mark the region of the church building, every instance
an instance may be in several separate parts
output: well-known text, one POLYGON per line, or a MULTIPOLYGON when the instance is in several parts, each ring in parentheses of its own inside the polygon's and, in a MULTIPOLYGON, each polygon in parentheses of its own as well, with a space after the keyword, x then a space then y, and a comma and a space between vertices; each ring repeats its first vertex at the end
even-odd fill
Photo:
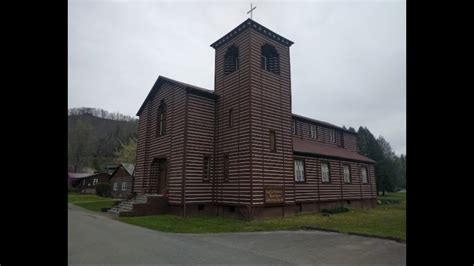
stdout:
POLYGON ((136 166, 132 189, 137 195, 122 215, 137 215, 163 213, 172 213, 183 216, 203 214, 234 216, 245 218, 255 218, 273 216, 285 216, 337 207, 376 207, 376 190, 374 168, 374 161, 358 153, 356 141, 357 134, 332 124, 292 113, 291 88, 290 47, 294 43, 250 18, 210 45, 215 51, 215 90, 209 90, 161 76, 160 75, 138 111, 139 121, 136 166))

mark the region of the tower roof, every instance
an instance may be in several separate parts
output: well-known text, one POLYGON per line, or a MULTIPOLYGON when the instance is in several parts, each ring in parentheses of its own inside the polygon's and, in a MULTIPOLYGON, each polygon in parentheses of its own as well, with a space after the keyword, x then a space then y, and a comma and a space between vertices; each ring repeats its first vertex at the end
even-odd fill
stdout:
POLYGON ((242 23, 231 31, 218 40, 209 46, 215 49, 230 41, 246 29, 249 28, 253 28, 257 32, 274 40, 288 47, 290 47, 293 43, 293 42, 272 31, 260 24, 251 19, 247 19, 242 23))

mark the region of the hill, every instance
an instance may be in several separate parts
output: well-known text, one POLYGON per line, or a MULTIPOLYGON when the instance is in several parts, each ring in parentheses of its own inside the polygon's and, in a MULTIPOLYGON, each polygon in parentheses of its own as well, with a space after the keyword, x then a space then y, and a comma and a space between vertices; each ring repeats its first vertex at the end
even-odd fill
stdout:
POLYGON ((126 144, 137 138, 137 134, 138 120, 120 114, 107 117, 112 117, 117 119, 104 118, 96 116, 95 114, 107 114, 109 113, 101 109, 83 108, 77 108, 69 110, 68 121, 68 164, 71 168, 78 169, 86 167, 90 167, 98 170, 102 170, 106 164, 118 163, 117 152, 121 150, 122 144, 126 144))

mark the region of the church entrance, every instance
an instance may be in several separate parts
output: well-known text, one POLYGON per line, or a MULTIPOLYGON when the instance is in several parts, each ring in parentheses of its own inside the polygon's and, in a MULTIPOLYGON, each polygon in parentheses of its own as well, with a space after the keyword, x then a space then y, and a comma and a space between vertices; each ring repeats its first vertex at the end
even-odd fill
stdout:
POLYGON ((165 159, 160 159, 156 158, 158 159, 154 159, 151 168, 151 176, 150 185, 148 189, 148 193, 157 194, 166 194, 167 192, 168 187, 167 172, 167 160, 165 159))

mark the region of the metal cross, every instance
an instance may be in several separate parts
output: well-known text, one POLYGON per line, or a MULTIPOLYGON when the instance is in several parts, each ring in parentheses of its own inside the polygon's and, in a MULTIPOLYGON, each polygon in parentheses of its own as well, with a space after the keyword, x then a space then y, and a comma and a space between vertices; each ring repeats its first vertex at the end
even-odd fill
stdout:
POLYGON ((251 9, 246 13, 249 14, 249 12, 251 16, 250 19, 252 19, 252 13, 254 9, 255 11, 256 7, 252 7, 252 3, 251 5, 251 9))

